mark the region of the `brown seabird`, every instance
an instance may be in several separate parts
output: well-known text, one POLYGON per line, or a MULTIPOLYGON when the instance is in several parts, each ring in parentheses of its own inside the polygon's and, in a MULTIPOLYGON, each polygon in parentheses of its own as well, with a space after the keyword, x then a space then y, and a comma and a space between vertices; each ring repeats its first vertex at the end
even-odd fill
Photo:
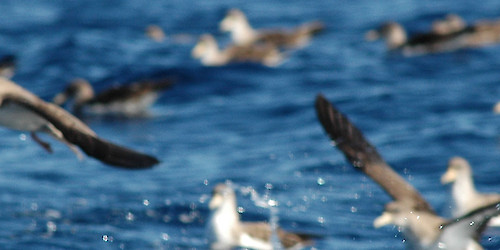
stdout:
POLYGON ((11 129, 31 132, 34 139, 48 151, 51 151, 50 145, 40 140, 35 134, 37 132, 45 132, 69 146, 79 156, 79 152, 77 146, 88 155, 97 159, 104 163, 113 166, 130 169, 142 169, 151 167, 160 162, 155 157, 141 153, 113 144, 98 137, 95 132, 78 119, 61 108, 53 104, 45 102, 35 95, 13 82, 5 78, 0 78, 0 125, 4 126, 11 129))
POLYGON ((204 34, 200 38, 197 44, 192 50, 192 57, 195 58, 200 59, 202 64, 206 66, 219 66, 237 62, 247 62, 260 63, 269 67, 274 67, 280 64, 283 60, 283 56, 274 46, 266 45, 259 45, 237 46, 232 45, 222 50, 219 49, 217 42, 212 35, 204 34))
POLYGON ((135 117, 145 115, 147 108, 153 104, 158 98, 160 92, 172 86, 172 81, 168 79, 158 80, 157 81, 149 80, 138 81, 131 84, 116 86, 112 87, 101 92, 96 95, 90 83, 83 79, 74 79, 64 91, 58 94, 53 98, 53 102, 58 105, 62 105, 72 98, 74 98, 73 105, 73 111, 77 114, 87 113, 97 115, 115 115, 127 117, 135 117))
POLYGON ((405 29, 397 22, 387 22, 377 29, 368 31, 365 36, 367 40, 372 41, 381 38, 385 39, 388 49, 392 51, 400 51, 404 55, 409 56, 450 51, 470 47, 472 35, 476 33, 476 28, 471 25, 453 32, 444 32, 444 34, 433 32, 418 34, 408 39, 405 29))
MULTIPOLYGON (((210 217, 208 221, 207 228, 211 249, 230 249, 234 247, 239 247, 255 249, 274 249, 271 242, 272 230, 270 224, 263 222, 242 222, 237 211, 236 195, 233 189, 228 184, 219 184, 214 187, 209 206, 211 213, 210 217)), ((303 234, 290 233, 278 228, 276 232, 281 244, 286 248, 299 248, 308 245, 312 243, 311 236, 303 234)))
MULTIPOLYGON (((487 194, 483 193, 480 193, 476 190, 472 176, 472 170, 469 163, 463 157, 454 157, 449 160, 447 171, 442 175, 441 182, 444 184, 452 183, 452 195, 455 206, 454 216, 457 216, 465 214, 479 208, 496 202, 500 202, 500 194, 492 193, 487 194)), ((491 226, 500 226, 500 217, 494 217, 489 224, 491 226)))
POLYGON ((251 26, 243 12, 237 9, 230 9, 226 16, 220 23, 220 29, 226 32, 230 32, 233 42, 238 45, 248 45, 262 42, 271 44, 278 47, 292 48, 303 47, 308 43, 313 35, 323 30, 324 26, 320 21, 306 23, 292 30, 254 30, 251 26))
POLYGON ((394 224, 403 229, 405 236, 409 237, 417 249, 482 249, 477 240, 491 217, 499 214, 500 203, 495 203, 475 210, 461 217, 448 220, 438 216, 424 198, 386 163, 373 146, 366 140, 361 132, 341 113, 328 102, 322 95, 317 95, 315 105, 319 121, 335 145, 345 156, 348 161, 357 169, 362 171, 384 189, 394 200, 386 206, 385 213, 374 221, 374 225, 378 227, 388 224, 394 224))

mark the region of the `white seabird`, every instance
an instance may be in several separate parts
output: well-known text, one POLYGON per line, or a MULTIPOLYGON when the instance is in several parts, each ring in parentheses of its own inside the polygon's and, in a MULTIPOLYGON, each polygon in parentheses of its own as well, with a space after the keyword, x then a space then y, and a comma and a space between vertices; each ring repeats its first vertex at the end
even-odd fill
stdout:
MULTIPOLYGON (((211 249, 230 249, 234 247, 239 247, 255 249, 274 249, 271 241, 272 231, 270 224, 263 222, 242 222, 237 211, 236 196, 234 190, 229 186, 225 184, 219 184, 214 187, 212 197, 209 206, 211 214, 207 224, 208 235, 211 249)), ((310 235, 290 233, 278 228, 276 233, 283 247, 288 248, 299 248, 312 243, 310 235)))

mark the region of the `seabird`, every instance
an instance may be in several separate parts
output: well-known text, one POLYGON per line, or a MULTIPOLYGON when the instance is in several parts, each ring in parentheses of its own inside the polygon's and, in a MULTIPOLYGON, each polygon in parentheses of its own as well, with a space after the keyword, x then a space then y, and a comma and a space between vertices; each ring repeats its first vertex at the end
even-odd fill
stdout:
POLYGON ((58 105, 62 105, 73 97, 73 110, 76 114, 80 115, 84 113, 99 115, 115 115, 129 117, 137 117, 145 114, 148 107, 152 105, 158 98, 160 92, 172 86, 172 81, 167 79, 159 80, 155 81, 151 80, 146 80, 135 82, 131 84, 116 86, 105 90, 95 95, 94 91, 91 85, 88 81, 79 78, 72 81, 63 92, 59 93, 53 98, 53 102, 58 105))
POLYGON ((247 62, 260 63, 267 66, 272 67, 279 65, 283 61, 283 56, 274 46, 266 45, 230 46, 222 50, 220 50, 214 37, 208 34, 204 34, 200 38, 197 44, 192 50, 192 57, 195 58, 200 59, 202 64, 208 66, 219 66, 234 62, 247 62))
POLYGON ((0 77, 12 78, 15 73, 16 67, 16 57, 13 55, 7 55, 1 58, 0 59, 0 77))
MULTIPOLYGON (((497 202, 500 202, 500 194, 493 193, 487 194, 477 192, 475 188, 472 176, 472 170, 468 162, 464 158, 458 157, 454 157, 449 160, 447 171, 442 175, 441 182, 444 184, 452 183, 452 195, 455 205, 454 217, 455 216, 463 215, 483 206, 497 202)), ((489 225, 500 226, 500 217, 495 217, 490 221, 489 225)))
POLYGON ((295 48, 305 46, 310 40, 313 35, 323 30, 324 26, 320 21, 306 23, 292 30, 254 30, 251 26, 243 12, 237 9, 230 9, 226 16, 220 23, 220 30, 226 32, 230 32, 233 42, 238 45, 248 45, 261 42, 268 43, 278 47, 295 48))
MULTIPOLYGON (((230 249, 234 247, 239 247, 257 249, 274 249, 271 242, 272 230, 270 224, 263 222, 242 222, 237 211, 237 204, 235 192, 229 185, 223 184, 219 184, 214 187, 211 199, 209 205, 211 212, 207 226, 207 230, 211 249, 230 249)), ((278 228, 276 232, 281 244, 286 248, 299 248, 308 245, 312 243, 311 236, 300 234, 290 233, 278 228)))
POLYGON ((388 49, 392 51, 400 51, 407 56, 450 51, 464 48, 472 46, 470 40, 476 29, 475 27, 469 26, 459 30, 442 34, 433 32, 418 34, 408 39, 406 32, 400 24, 396 22, 387 22, 377 29, 368 31, 365 36, 367 40, 372 41, 381 38, 385 39, 388 49))
POLYGON ((148 37, 157 42, 161 42, 165 40, 166 36, 163 30, 160 26, 156 25, 149 25, 148 27, 147 25, 145 32, 148 37))
POLYGON ((113 144, 98 137, 95 132, 78 119, 63 109, 53 104, 45 102, 35 95, 13 82, 5 78, 0 78, 0 125, 4 126, 11 129, 31 132, 34 139, 48 151, 51 151, 50 144, 41 141, 36 135, 35 132, 45 132, 69 146, 79 156, 79 152, 77 146, 88 155, 97 159, 109 165, 123 168, 134 169, 142 169, 151 167, 160 162, 155 157, 141 153, 113 144))
POLYGON ((386 206, 384 214, 375 220, 374 225, 379 227, 389 223, 399 226, 404 232, 406 237, 410 238, 412 243, 418 249, 483 249, 476 240, 485 228, 488 221, 491 217, 500 213, 498 202, 475 210, 463 216, 449 220, 439 217, 424 198, 386 163, 376 150, 364 137, 361 131, 356 128, 348 119, 328 102, 322 95, 317 95, 315 106, 319 120, 328 135, 335 145, 345 156, 348 161, 357 169, 362 171, 384 189, 394 200, 386 206))

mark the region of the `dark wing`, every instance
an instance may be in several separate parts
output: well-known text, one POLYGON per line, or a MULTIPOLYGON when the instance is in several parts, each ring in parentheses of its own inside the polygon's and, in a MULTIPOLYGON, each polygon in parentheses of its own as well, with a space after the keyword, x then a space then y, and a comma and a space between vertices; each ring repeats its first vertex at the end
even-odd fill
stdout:
POLYGON ((86 154, 112 166, 130 169, 140 169, 149 168, 159 163, 158 159, 152 156, 134 151, 121 146, 116 145, 99 138, 92 133, 89 133, 84 125, 78 119, 57 106, 38 99, 32 100, 28 100, 19 96, 7 95, 2 101, 7 102, 12 101, 29 109, 48 120, 52 124, 63 133, 65 139, 71 143, 76 145, 82 149, 86 154))
POLYGON ((366 140, 361 132, 341 113, 330 104, 322 95, 318 95, 316 99, 315 105, 318 117, 320 122, 332 141, 334 141, 338 149, 342 151, 349 162, 357 169, 362 171, 377 183, 395 200, 400 201, 411 202, 414 209, 421 210, 425 210, 434 213, 431 207, 421 195, 408 183, 389 166, 385 162, 374 147, 366 140))
POLYGON ((109 103, 117 101, 126 100, 135 98, 139 98, 144 95, 153 92, 161 91, 170 87, 173 85, 173 81, 169 79, 163 79, 161 80, 146 80, 140 81, 130 84, 113 87, 102 92, 101 92, 88 102, 91 103, 109 103))
POLYGON ((491 204, 477 209, 472 211, 467 214, 457 218, 451 220, 441 228, 444 229, 442 237, 471 238, 479 240, 482 233, 485 230, 490 219, 500 214, 500 202, 496 202, 491 204))

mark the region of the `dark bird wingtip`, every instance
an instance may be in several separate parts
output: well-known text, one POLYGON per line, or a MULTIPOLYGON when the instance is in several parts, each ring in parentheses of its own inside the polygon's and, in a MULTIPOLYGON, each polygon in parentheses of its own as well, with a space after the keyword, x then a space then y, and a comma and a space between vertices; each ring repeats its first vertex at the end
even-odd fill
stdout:
POLYGON ((150 169, 154 167, 160 163, 160 160, 153 156, 144 154, 138 154, 133 157, 133 158, 125 160, 126 161, 121 160, 117 161, 114 159, 107 160, 105 159, 98 159, 100 160, 106 164, 110 166, 122 169, 133 170, 141 170, 150 169))

